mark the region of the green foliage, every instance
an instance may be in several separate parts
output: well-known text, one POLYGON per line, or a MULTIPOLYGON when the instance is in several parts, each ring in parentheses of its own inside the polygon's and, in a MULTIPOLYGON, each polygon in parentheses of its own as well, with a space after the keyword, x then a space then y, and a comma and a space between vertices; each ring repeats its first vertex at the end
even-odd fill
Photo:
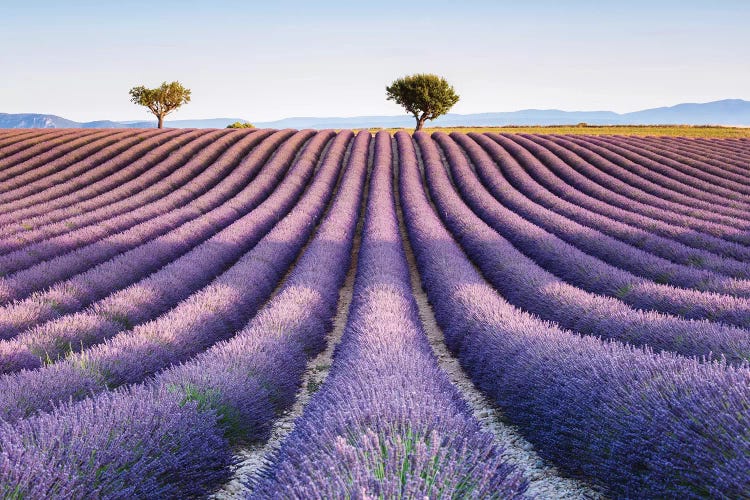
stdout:
POLYGON ((318 391, 322 384, 322 382, 312 379, 308 381, 307 385, 307 389, 308 393, 312 394, 318 391))
POLYGON ((227 126, 226 128, 231 129, 254 128, 256 127, 252 124, 247 122, 241 122, 237 121, 227 126))
POLYGON ((443 78, 433 74, 415 74, 398 79, 386 88, 387 99, 392 100, 403 107, 406 111, 414 116, 417 122, 416 130, 420 130, 426 120, 432 120, 446 113, 459 101, 459 97, 452 86, 443 78))
POLYGON ((184 396, 180 402, 181 407, 189 403, 195 402, 198 411, 205 411, 210 410, 215 412, 219 425, 224 429, 224 435, 230 442, 235 443, 242 442, 249 431, 248 423, 244 422, 239 411, 230 405, 222 403, 221 393, 217 390, 210 388, 202 388, 190 383, 180 385, 172 384, 167 385, 168 392, 183 392, 184 396))
POLYGON ((158 118, 158 127, 162 129, 164 117, 184 104, 190 102, 191 98, 191 91, 183 86, 177 81, 169 83, 163 82, 161 86, 151 89, 141 86, 131 88, 129 92, 133 103, 146 107, 158 118))

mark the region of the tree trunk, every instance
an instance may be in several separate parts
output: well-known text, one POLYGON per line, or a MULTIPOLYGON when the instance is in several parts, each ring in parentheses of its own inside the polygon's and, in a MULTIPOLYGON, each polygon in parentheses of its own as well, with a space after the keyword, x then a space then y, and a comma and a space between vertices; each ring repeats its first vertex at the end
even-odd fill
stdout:
POLYGON ((163 128, 163 121, 164 117, 162 115, 158 115, 158 127, 159 129, 163 128))
POLYGON ((423 128, 424 122, 425 124, 426 118, 424 117, 420 118, 417 118, 417 124, 414 132, 419 131, 423 128))

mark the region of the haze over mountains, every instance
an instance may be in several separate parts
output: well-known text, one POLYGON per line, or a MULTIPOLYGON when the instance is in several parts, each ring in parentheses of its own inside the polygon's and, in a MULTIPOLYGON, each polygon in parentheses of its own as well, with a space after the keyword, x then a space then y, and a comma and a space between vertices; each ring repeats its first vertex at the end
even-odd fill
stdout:
MULTIPOLYGON (((609 111, 573 111, 528 109, 510 112, 497 112, 466 114, 450 113, 428 124, 428 126, 485 126, 508 125, 566 125, 584 122, 590 125, 633 125, 672 124, 750 126, 750 101, 739 99, 728 99, 706 103, 684 103, 673 106, 656 108, 621 114, 609 111)), ((414 127, 414 119, 408 115, 394 116, 322 117, 295 117, 267 122, 260 122, 239 118, 220 118, 189 120, 167 120, 164 126, 180 128, 222 128, 236 121, 248 121, 259 127, 270 128, 311 128, 315 129, 336 128, 414 127)), ((38 114, 10 114, 0 113, 0 128, 98 128, 154 127, 156 121, 130 121, 118 122, 105 120, 80 123, 54 115, 38 114)))

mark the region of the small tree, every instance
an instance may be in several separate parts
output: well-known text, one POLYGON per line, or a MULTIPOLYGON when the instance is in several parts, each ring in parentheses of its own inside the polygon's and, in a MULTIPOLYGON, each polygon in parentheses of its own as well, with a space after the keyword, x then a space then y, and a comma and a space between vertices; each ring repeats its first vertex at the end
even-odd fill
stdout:
POLYGON ((404 107, 406 111, 414 116, 416 120, 416 126, 415 131, 421 130, 426 120, 432 120, 446 113, 459 101, 459 97, 452 86, 443 78, 433 74, 416 74, 401 78, 393 82, 390 86, 386 87, 387 99, 392 100, 404 107))
POLYGON ((235 128, 233 129, 242 128, 255 128, 255 126, 247 122, 242 123, 244 122, 237 121, 227 126, 226 128, 230 129, 235 128))
POLYGON ((152 89, 141 86, 133 87, 129 92, 133 103, 146 107, 158 118, 158 129, 163 127, 164 117, 184 104, 190 102, 191 95, 191 91, 181 85, 178 81, 168 83, 164 81, 160 87, 152 89))

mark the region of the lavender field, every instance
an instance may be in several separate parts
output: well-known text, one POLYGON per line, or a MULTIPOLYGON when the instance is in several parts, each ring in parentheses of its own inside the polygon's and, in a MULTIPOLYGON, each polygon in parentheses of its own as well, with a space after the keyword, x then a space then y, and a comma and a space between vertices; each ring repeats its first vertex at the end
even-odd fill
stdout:
POLYGON ((698 498, 742 498, 750 495, 750 139, 420 132, 414 133, 249 129, 31 129, 0 131, 0 495, 4 498, 698 498))

